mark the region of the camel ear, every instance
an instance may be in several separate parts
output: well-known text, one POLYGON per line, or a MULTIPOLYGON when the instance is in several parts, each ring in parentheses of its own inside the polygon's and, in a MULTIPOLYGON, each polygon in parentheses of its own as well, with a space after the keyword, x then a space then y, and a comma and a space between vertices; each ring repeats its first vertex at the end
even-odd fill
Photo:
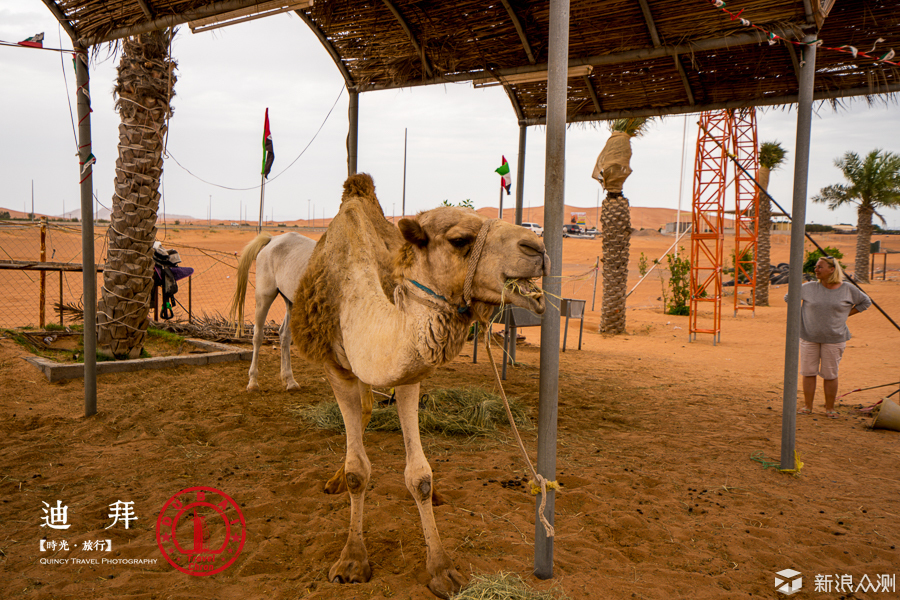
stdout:
POLYGON ((398 226, 403 237, 410 243, 420 248, 425 247, 429 240, 425 231, 416 219, 408 218, 404 218, 399 221, 398 226))

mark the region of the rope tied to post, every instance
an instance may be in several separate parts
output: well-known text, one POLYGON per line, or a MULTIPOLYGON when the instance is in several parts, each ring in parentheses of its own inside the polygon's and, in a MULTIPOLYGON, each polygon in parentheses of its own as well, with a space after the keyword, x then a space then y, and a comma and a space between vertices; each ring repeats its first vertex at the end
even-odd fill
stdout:
POLYGON ((545 530, 547 537, 551 538, 555 537, 555 530, 546 517, 545 512, 548 490, 557 490, 561 488, 556 480, 550 481, 537 472, 527 453, 515 423, 500 377, 491 349, 490 338, 486 323, 481 323, 484 332, 486 349, 500 390, 500 394, 513 432, 515 436, 519 449, 533 477, 529 482, 531 495, 541 494, 541 501, 538 511, 539 519, 545 530))

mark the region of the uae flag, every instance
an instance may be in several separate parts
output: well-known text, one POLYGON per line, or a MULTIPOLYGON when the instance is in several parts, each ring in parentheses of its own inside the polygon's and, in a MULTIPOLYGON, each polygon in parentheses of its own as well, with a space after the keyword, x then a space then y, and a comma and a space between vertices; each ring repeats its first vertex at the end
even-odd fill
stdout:
POLYGON ((18 45, 37 48, 43 48, 42 44, 44 36, 44 33, 42 32, 26 39, 18 43, 18 45))
POLYGON ((274 158, 273 143, 269 125, 268 110, 266 108, 263 141, 263 150, 262 173, 266 179, 270 173, 274 158))
POLYGON ((502 165, 495 170, 501 177, 501 186, 507 191, 507 195, 510 195, 511 185, 511 179, 509 166, 507 161, 503 155, 502 158, 502 165))

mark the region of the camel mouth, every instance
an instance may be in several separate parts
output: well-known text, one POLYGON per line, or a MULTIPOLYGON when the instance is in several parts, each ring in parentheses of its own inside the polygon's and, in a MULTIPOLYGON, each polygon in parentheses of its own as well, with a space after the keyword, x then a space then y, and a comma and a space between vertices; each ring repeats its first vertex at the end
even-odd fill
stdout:
POLYGON ((506 280, 503 292, 503 298, 515 306, 526 309, 540 315, 545 311, 545 304, 543 291, 535 281, 536 278, 510 278, 506 280))

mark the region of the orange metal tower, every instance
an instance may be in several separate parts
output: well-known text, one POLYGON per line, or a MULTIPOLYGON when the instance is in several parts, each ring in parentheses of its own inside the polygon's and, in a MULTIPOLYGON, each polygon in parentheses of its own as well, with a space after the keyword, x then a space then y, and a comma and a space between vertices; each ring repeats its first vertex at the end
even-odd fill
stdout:
POLYGON ((735 263, 734 314, 737 315, 738 310, 751 310, 755 317, 756 289, 759 192, 753 179, 758 179, 759 164, 755 107, 730 111, 732 123, 732 146, 734 158, 754 178, 752 179, 741 169, 734 167, 736 208, 735 213, 735 263), (740 294, 743 290, 747 292, 747 304, 739 304, 740 294))
POLYGON ((689 341, 697 340, 697 333, 712 333, 714 346, 720 339, 721 329, 722 272, 724 241, 724 206, 727 160, 725 151, 731 139, 731 115, 729 111, 701 112, 695 166, 692 206, 690 307, 689 341), (704 307, 704 327, 700 326, 700 307, 704 307), (708 323, 708 308, 712 309, 712 324, 708 323))

